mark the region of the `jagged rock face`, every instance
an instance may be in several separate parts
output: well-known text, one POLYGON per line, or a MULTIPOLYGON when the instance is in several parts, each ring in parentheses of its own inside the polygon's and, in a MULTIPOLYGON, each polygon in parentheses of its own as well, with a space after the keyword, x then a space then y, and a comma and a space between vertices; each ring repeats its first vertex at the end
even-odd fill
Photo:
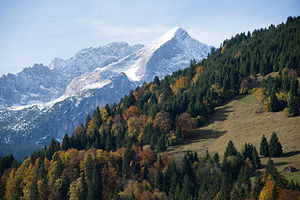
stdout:
POLYGON ((97 48, 90 48, 82 50, 69 60, 65 60, 57 58, 53 60, 49 67, 42 65, 35 65, 31 68, 26 68, 21 72, 16 75, 9 74, 0 78, 0 106, 5 109, 0 110, 0 150, 2 145, 13 144, 21 144, 28 141, 34 145, 47 145, 53 137, 60 141, 66 133, 71 134, 74 130, 76 125, 83 123, 88 113, 91 115, 93 111, 96 107, 117 102, 132 89, 146 81, 152 81, 156 75, 161 79, 166 75, 189 66, 190 60, 195 59, 199 61, 208 55, 212 47, 203 44, 190 37, 186 31, 177 27, 168 32, 164 35, 153 42, 145 46, 141 45, 136 45, 130 46, 126 43, 111 43, 106 46, 97 48), (21 106, 8 107, 14 105, 23 105, 21 106))
POLYGON ((47 66, 35 64, 32 68, 26 68, 22 71, 16 75, 14 74, 8 74, 6 77, 5 75, 0 78, 0 109, 15 105, 24 105, 31 104, 39 102, 45 102, 51 100, 60 96, 64 92, 64 88, 68 84, 63 79, 61 74, 55 72, 50 70, 47 66))
POLYGON ((50 67, 40 64, 36 64, 32 67, 25 68, 17 74, 11 74, 0 76, 0 109, 3 109, 12 106, 28 105, 38 103, 44 103, 55 99, 64 94, 66 88, 70 81, 76 77, 91 71, 97 68, 101 68, 109 64, 117 61, 124 57, 130 55, 144 46, 142 45, 137 45, 131 46, 124 42, 116 42, 97 48, 92 48, 84 49, 79 52, 73 57, 67 60, 56 58, 51 62, 50 67))

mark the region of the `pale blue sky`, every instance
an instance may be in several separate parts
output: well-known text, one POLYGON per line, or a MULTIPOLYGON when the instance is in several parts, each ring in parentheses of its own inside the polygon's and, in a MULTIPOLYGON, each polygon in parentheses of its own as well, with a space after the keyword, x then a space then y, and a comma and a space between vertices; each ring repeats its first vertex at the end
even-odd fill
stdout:
POLYGON ((124 41, 131 44, 142 43, 148 43, 175 26, 180 26, 189 32, 191 36, 206 44, 218 47, 224 39, 229 38, 238 33, 269 26, 271 24, 278 24, 286 21, 287 16, 297 16, 300 12, 300 0, 262 0, 240 1, 226 0, 222 1, 214 0, 150 0, 146 1, 140 0, 25 0, 0 0, 0 74, 5 74, 9 72, 19 72, 23 67, 31 66, 35 63, 42 63, 48 65, 54 57, 69 58, 83 48, 101 46, 113 41, 124 41))

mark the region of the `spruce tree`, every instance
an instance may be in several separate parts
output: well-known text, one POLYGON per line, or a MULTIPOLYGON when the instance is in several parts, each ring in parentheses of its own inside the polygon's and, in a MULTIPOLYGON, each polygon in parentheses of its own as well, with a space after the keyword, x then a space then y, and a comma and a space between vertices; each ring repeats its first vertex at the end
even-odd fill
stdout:
POLYGON ((127 178, 127 177, 130 173, 130 165, 129 167, 130 160, 129 155, 130 153, 127 148, 126 150, 123 157, 122 168, 122 172, 123 178, 127 178))
POLYGON ((259 173, 257 173, 255 177, 253 192, 253 196, 254 200, 258 200, 259 198, 260 193, 263 187, 263 184, 261 178, 261 174, 259 173))
POLYGON ((236 156, 237 154, 237 150, 234 145, 232 141, 230 139, 229 141, 224 154, 224 158, 228 156, 236 156))
POLYGON ((296 116, 298 113, 299 107, 297 102, 297 98, 291 93, 290 92, 289 97, 287 111, 288 112, 288 116, 296 116))
POLYGON ((166 139, 166 138, 165 134, 162 134, 158 141, 157 146, 157 152, 163 152, 167 150, 166 139))
POLYGON ((81 187, 80 199, 82 200, 86 200, 87 198, 87 194, 88 190, 87 183, 85 179, 85 175, 84 174, 81 176, 80 183, 81 181, 81 185, 82 189, 81 187))
POLYGON ((273 132, 269 143, 269 152, 271 157, 279 157, 282 153, 282 148, 281 144, 278 140, 278 138, 276 134, 276 133, 273 132))
POLYGON ((258 153, 255 147, 252 149, 252 157, 253 165, 254 169, 257 169, 261 167, 261 161, 259 157, 258 153))
POLYGON ((186 174, 183 179, 183 190, 182 190, 184 198, 185 199, 191 195, 193 196, 194 194, 194 184, 190 177, 186 174))
POLYGON ((230 192, 229 183, 226 176, 224 176, 222 180, 220 191, 220 195, 218 196, 218 200, 229 200, 230 198, 230 192))
POLYGON ((143 178, 144 180, 148 180, 149 176, 149 172, 148 165, 147 163, 144 167, 143 174, 143 178))
POLYGON ((154 150, 155 146, 155 137, 156 136, 152 135, 150 143, 150 149, 153 150, 154 150))
POLYGON ((32 181, 30 188, 30 200, 38 200, 38 191, 37 178, 35 177, 32 181))
POLYGON ((155 188, 158 188, 161 192, 163 189, 163 184, 164 178, 160 168, 158 168, 156 173, 154 185, 155 185, 155 188))
POLYGON ((101 200, 102 198, 102 188, 101 177, 99 172, 97 172, 96 168, 93 169, 92 178, 89 184, 88 185, 88 189, 87 200, 101 200))
POLYGON ((267 141, 264 135, 263 134, 262 139, 260 145, 260 153, 262 156, 269 157, 269 146, 267 141))
POLYGON ((269 111, 274 112, 280 111, 279 110, 279 102, 276 96, 276 90, 274 88, 273 86, 273 88, 270 95, 269 111))
POLYGON ((91 180, 94 166, 94 164, 92 156, 89 154, 88 153, 87 158, 85 165, 85 173, 87 177, 88 182, 89 181, 91 180))
POLYGON ((63 139, 61 146, 62 150, 66 151, 66 150, 70 148, 70 140, 67 133, 66 133, 63 139))
POLYGON ((85 129, 89 128, 88 127, 88 125, 91 120, 91 118, 89 114, 88 114, 85 121, 85 129))

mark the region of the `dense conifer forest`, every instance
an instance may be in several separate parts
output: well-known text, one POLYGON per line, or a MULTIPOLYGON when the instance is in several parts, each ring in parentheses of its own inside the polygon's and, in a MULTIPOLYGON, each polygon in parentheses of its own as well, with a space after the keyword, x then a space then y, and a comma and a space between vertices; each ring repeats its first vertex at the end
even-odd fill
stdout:
MULTIPOLYGON (((15 162, 12 156, 0 158, 0 199, 86 199, 90 200, 99 199, 229 199, 282 199, 288 196, 292 199, 300 194, 299 184, 287 181, 276 169, 271 158, 265 167, 261 163, 257 148, 247 142, 240 153, 230 140, 221 161, 218 154, 199 157, 197 153, 188 151, 182 159, 173 159, 167 152, 168 147, 182 142, 195 136, 192 130, 203 125, 213 112, 215 108, 239 94, 254 93, 261 106, 261 112, 275 112, 283 110, 288 118, 298 115, 300 105, 298 75, 300 71, 300 17, 289 17, 285 23, 267 28, 239 34, 223 42, 219 49, 213 49, 207 58, 198 63, 193 59, 188 68, 175 72, 161 80, 156 77, 151 83, 145 83, 120 100, 119 104, 108 105, 96 108, 92 116, 87 115, 85 124, 78 125, 71 136, 66 134, 61 144, 53 140, 49 146, 33 154, 21 163, 15 162)), ((275 157, 281 154, 277 137, 275 133, 268 144, 264 138, 259 150, 261 155, 275 157)))

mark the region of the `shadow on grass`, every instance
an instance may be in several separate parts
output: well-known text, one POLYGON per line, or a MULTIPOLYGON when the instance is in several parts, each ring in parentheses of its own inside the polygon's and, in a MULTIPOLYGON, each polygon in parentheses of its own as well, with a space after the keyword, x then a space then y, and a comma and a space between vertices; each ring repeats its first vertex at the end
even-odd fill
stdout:
POLYGON ((207 126, 215 122, 216 121, 225 121, 227 119, 228 115, 228 113, 233 112, 231 109, 232 109, 232 106, 224 106, 225 105, 233 101, 238 100, 239 100, 246 97, 248 95, 239 95, 225 102, 221 105, 217 107, 216 108, 212 116, 205 122, 203 127, 207 126), (224 107, 222 107, 223 105, 224 107))
POLYGON ((277 162, 273 164, 278 167, 278 166, 287 165, 290 163, 288 162, 277 162))
POLYGON ((194 132, 194 137, 191 138, 186 140, 184 143, 184 144, 193 143, 199 142, 201 140, 213 138, 217 138, 225 134, 228 131, 217 131, 213 129, 200 129, 202 130, 197 130, 197 131, 196 135, 194 132))
POLYGON ((285 153, 284 153, 279 157, 290 157, 294 156, 298 154, 300 154, 300 151, 293 151, 285 153))
POLYGON ((223 106, 225 107, 217 108, 214 114, 211 118, 212 119, 208 120, 208 123, 211 123, 215 121, 223 121, 227 119, 228 115, 228 113, 232 112, 234 111, 229 110, 233 107, 231 106, 223 106))

